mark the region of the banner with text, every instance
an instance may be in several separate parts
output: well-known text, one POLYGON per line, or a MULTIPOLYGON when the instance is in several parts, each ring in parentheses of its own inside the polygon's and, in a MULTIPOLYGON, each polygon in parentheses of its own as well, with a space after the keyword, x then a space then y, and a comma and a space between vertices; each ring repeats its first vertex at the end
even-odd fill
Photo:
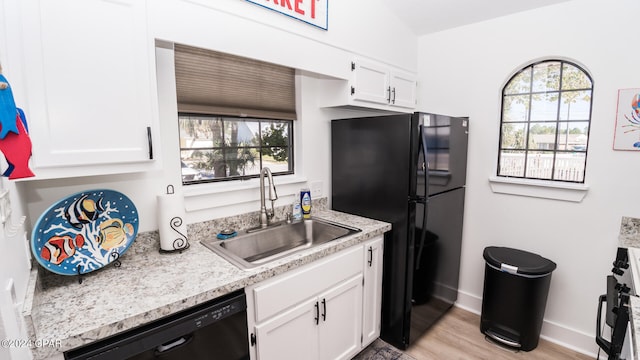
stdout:
POLYGON ((328 29, 328 0, 246 0, 250 2, 278 12, 326 30, 328 29))

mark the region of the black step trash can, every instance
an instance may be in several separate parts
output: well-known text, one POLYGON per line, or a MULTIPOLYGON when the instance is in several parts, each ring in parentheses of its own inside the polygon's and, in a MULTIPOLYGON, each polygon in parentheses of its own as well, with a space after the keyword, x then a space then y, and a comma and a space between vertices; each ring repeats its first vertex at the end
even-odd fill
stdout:
POLYGON ((482 255, 486 261, 480 330, 488 337, 508 347, 525 351, 533 350, 538 344, 552 272, 557 267, 554 262, 536 254, 516 249, 504 247, 486 247, 482 255))

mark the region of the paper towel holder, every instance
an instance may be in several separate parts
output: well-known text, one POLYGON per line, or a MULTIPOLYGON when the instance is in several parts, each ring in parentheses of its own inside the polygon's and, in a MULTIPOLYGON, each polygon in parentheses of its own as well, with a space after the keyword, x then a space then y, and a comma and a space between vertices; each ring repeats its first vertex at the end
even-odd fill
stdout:
MULTIPOLYGON (((159 252, 163 254, 173 253, 177 252, 180 253, 184 250, 188 249, 190 246, 187 236, 177 229, 182 225, 183 219, 178 216, 174 216, 170 221, 170 226, 173 231, 178 235, 174 240, 172 244, 173 248, 172 250, 166 250, 159 247, 159 252)), ((166 194, 171 195, 175 194, 173 185, 169 184, 166 189, 166 194)))

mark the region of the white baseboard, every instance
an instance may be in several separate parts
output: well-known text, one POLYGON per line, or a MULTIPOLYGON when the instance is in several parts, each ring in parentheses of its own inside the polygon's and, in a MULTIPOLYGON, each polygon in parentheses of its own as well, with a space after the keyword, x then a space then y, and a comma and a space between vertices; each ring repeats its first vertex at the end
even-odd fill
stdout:
POLYGON ((458 293, 458 297, 455 306, 476 314, 480 315, 482 306, 482 298, 472 294, 459 290, 458 293))
MULTIPOLYGON (((577 352, 585 354, 595 358, 597 353, 598 347, 595 342, 595 335, 585 333, 545 319, 542 328, 540 337, 546 340, 557 344, 577 352)), ((457 299, 455 306, 479 315, 481 314, 482 306, 482 297, 462 291, 458 291, 458 301, 457 299)))

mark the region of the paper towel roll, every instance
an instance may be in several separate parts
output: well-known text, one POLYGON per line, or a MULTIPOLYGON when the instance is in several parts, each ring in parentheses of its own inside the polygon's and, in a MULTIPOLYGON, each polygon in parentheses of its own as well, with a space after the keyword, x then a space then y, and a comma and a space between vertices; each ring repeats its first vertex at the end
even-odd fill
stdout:
POLYGON ((166 251, 171 251, 183 249, 189 246, 188 241, 187 228, 185 220, 185 210, 183 198, 180 194, 171 193, 157 196, 158 202, 158 221, 160 240, 160 249, 166 251))

